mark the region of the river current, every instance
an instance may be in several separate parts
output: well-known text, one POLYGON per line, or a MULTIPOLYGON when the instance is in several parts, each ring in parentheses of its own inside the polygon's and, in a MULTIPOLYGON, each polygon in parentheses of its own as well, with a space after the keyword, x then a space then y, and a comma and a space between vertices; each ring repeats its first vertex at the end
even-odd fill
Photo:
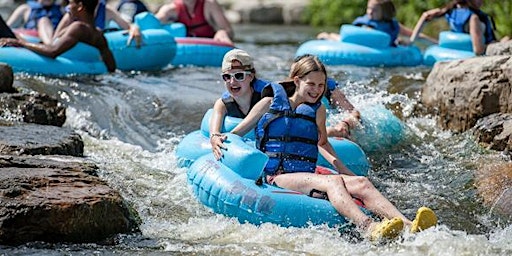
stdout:
MULTIPOLYGON (((417 208, 425 204, 435 210, 441 225, 415 235, 405 235, 395 242, 382 245, 374 245, 366 241, 355 241, 339 233, 337 229, 320 226, 305 228, 283 228, 270 224, 258 226, 239 223, 234 219, 214 214, 196 200, 187 182, 185 169, 178 168, 174 152, 177 145, 185 134, 198 129, 202 116, 225 89, 220 76, 220 68, 170 67, 161 72, 147 73, 120 73, 91 77, 54 78, 17 74, 15 85, 23 90, 33 90, 55 96, 67 107, 66 127, 71 127, 81 135, 85 144, 85 157, 96 162, 101 169, 100 176, 121 193, 138 213, 141 219, 140 233, 118 236, 112 244, 51 244, 36 242, 14 247, 0 247, 0 253, 8 255, 282 255, 512 255, 512 226, 502 222, 493 215, 488 207, 483 206, 474 186, 476 170, 491 159, 499 160, 505 157, 498 153, 487 151, 476 144, 470 133, 455 134, 438 128, 434 116, 421 115, 414 111, 419 105, 421 89, 430 71, 428 67, 373 68, 350 66, 328 66, 329 75, 337 80, 353 104, 358 108, 383 103, 406 124, 407 134, 405 141, 393 148, 368 155, 372 166, 369 176, 379 190, 401 209, 407 217, 413 218, 417 208)), ((298 45, 303 41, 313 38, 318 31, 308 27, 236 26, 237 46, 256 57, 256 67, 259 79, 280 80, 286 76, 298 45)))

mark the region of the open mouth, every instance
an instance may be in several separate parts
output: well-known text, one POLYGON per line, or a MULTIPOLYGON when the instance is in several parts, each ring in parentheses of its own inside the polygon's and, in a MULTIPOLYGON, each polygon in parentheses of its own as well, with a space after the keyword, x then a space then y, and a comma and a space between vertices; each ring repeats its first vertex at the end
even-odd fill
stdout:
POLYGON ((241 89, 241 87, 231 87, 230 90, 234 93, 236 93, 240 91, 241 89))
POLYGON ((318 99, 319 95, 318 93, 307 93, 307 95, 315 100, 318 99))

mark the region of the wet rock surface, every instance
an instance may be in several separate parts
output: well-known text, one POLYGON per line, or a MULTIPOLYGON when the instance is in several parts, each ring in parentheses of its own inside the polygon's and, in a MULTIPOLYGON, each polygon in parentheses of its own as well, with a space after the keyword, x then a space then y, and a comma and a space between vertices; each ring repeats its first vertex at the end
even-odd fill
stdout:
POLYGON ((66 120, 65 107, 54 98, 45 94, 40 94, 35 92, 33 93, 0 93, 0 116, 7 120, 47 125, 62 126, 66 120))
POLYGON ((129 208, 118 193, 94 175, 98 169, 94 164, 78 158, 63 156, 5 156, 0 156, 0 244, 19 244, 31 241, 62 242, 98 242, 118 233, 132 232, 137 229, 137 222, 129 208))
POLYGON ((68 128, 64 128, 55 126, 31 124, 24 123, 11 126, 0 126, 0 154, 17 155, 60 155, 83 156, 84 146, 83 142, 80 136, 68 128))
POLYGON ((423 105, 438 115, 438 124, 442 127, 457 132, 463 132, 472 128, 480 118, 496 113, 512 113, 512 96, 511 92, 512 70, 512 56, 488 56, 486 57, 479 57, 463 60, 436 63, 428 77, 426 82, 422 89, 421 101, 423 105))
POLYGON ((12 71, 7 66, 0 64, 0 244, 16 245, 34 241, 83 243, 92 242, 104 242, 120 233, 137 232, 139 223, 137 215, 124 200, 120 194, 97 176, 98 167, 94 163, 83 158, 84 146, 81 136, 70 129, 61 127, 66 120, 65 109, 54 97, 34 92, 30 93, 18 93, 12 86, 12 71))

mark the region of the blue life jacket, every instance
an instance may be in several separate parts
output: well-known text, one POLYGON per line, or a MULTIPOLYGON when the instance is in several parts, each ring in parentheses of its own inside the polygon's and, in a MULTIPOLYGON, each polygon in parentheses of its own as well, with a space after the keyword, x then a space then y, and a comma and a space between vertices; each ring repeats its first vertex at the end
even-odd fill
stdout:
MULTIPOLYGON (((226 107, 227 111, 227 116, 240 118, 244 118, 247 116, 240 110, 239 106, 231 95, 226 90, 223 94, 221 98, 226 107)), ((251 105, 248 111, 250 111, 255 104, 261 99, 261 92, 265 86, 270 82, 258 79, 254 79, 251 84, 254 90, 251 101, 251 105)))
POLYGON ((272 83, 268 85, 273 89, 273 99, 270 106, 270 110, 261 117, 256 128, 256 147, 270 157, 264 170, 265 174, 272 175, 279 170, 285 173, 296 172, 315 172, 318 155, 318 128, 316 124, 316 111, 321 105, 321 101, 314 104, 301 104, 293 111, 284 87, 279 84, 272 83))
POLYGON ((95 26, 102 30, 104 30, 106 26, 106 5, 105 0, 100 0, 98 4, 98 6, 95 18, 95 26))
POLYGON ((369 19, 368 14, 363 16, 358 17, 353 21, 352 25, 359 26, 367 26, 372 28, 386 33, 391 37, 390 46, 395 46, 395 42, 398 37, 400 30, 400 26, 397 20, 395 18, 391 21, 383 21, 373 20, 369 19))
POLYGON ((24 28, 29 29, 36 29, 38 20, 44 17, 48 17, 52 24, 55 29, 63 16, 59 5, 55 4, 48 6, 44 6, 36 1, 26 1, 31 10, 27 21, 24 26, 24 28))
POLYGON ((468 23, 470 18, 472 14, 476 14, 479 18, 481 22, 485 24, 484 38, 486 45, 496 40, 494 33, 494 26, 492 18, 481 10, 476 10, 468 8, 454 8, 445 14, 445 17, 450 26, 451 31, 454 32, 465 33, 469 33, 465 29, 466 24, 468 23))
POLYGON ((130 4, 134 4, 135 6, 135 13, 134 11, 132 18, 131 16, 131 20, 134 20, 135 15, 144 12, 148 12, 148 10, 146 6, 141 1, 137 0, 121 0, 118 6, 117 10, 120 11, 123 7, 123 5, 130 4))

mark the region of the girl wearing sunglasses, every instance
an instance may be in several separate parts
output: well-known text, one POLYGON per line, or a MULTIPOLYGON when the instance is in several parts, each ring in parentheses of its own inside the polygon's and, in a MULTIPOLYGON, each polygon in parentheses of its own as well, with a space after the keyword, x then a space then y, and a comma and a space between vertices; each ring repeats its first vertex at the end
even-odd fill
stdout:
POLYGON ((222 66, 222 72, 221 77, 225 84, 227 91, 214 104, 212 117, 210 123, 210 141, 214 155, 218 160, 222 154, 220 149, 224 147, 223 143, 225 136, 220 133, 225 115, 238 118, 245 118, 251 109, 261 98, 260 94, 261 90, 268 82, 256 78, 256 72, 253 63, 253 58, 245 51, 238 49, 233 49, 226 53, 223 59, 222 66))

